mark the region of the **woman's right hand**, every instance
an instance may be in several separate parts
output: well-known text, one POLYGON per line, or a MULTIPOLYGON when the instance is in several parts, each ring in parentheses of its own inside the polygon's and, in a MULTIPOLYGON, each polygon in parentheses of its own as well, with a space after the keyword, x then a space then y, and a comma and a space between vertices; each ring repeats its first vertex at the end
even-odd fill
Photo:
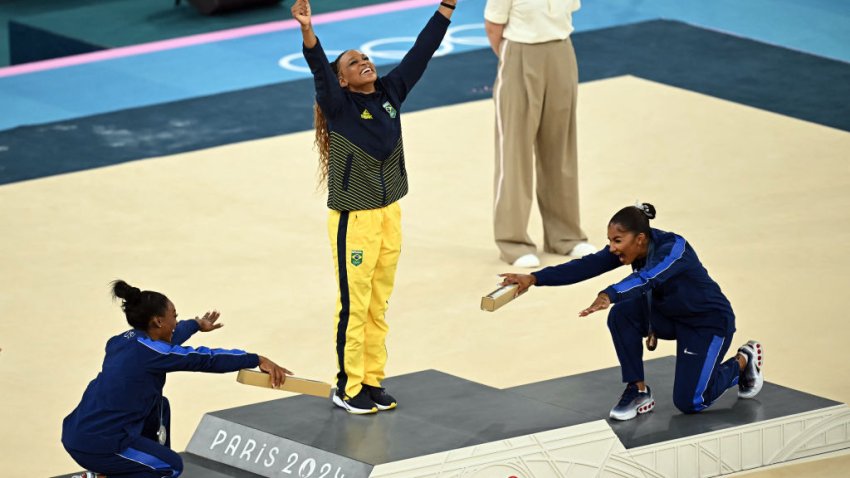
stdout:
POLYGON ((311 10, 309 0, 297 0, 294 4, 291 9, 292 16, 298 21, 302 28, 310 26, 311 22, 311 10))
POLYGON ((513 284, 517 284, 518 286, 515 296, 518 296, 527 291, 531 286, 536 284, 536 276, 529 274, 504 273, 498 275, 504 279, 499 285, 504 286, 513 284))
POLYGON ((268 373, 270 375, 273 388, 278 388, 286 381, 286 375, 293 375, 293 373, 285 368, 279 366, 264 356, 259 356, 259 369, 264 372, 268 373))

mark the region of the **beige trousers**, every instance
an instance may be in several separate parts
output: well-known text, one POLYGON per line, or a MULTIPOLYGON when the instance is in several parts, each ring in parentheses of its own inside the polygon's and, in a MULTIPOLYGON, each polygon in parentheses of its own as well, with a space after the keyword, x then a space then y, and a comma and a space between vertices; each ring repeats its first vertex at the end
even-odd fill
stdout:
POLYGON ((580 227, 578 186, 576 132, 576 114, 578 74, 574 50, 569 39, 536 44, 524 44, 503 40, 494 91, 496 118, 494 226, 495 239, 502 260, 511 263, 523 255, 536 252, 536 246, 527 232, 535 170, 537 179, 536 192, 544 229, 544 251, 559 254, 566 254, 578 243, 587 239, 580 227))

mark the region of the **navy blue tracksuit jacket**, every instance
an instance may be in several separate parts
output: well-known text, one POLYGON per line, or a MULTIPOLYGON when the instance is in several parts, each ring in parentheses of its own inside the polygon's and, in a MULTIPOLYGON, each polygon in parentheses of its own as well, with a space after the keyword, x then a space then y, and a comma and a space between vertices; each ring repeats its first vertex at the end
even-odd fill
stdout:
MULTIPOLYGON (((728 388, 738 383, 738 365, 734 358, 721 363, 735 331, 735 316, 728 300, 700 262, 694 249, 679 235, 652 228, 648 257, 632 264, 632 273, 624 279, 603 289, 614 305, 609 314, 608 323, 620 363, 624 382, 644 381, 641 338, 647 335, 650 324, 659 339, 677 340, 677 362, 673 401, 679 409, 687 413, 699 411, 707 407, 728 388)), ((622 265, 618 257, 605 248, 594 254, 533 273, 539 286, 549 286, 573 284, 605 273, 622 265)))
POLYGON ((101 372, 87 387, 79 404, 63 422, 62 441, 66 448, 89 453, 117 453, 139 438, 146 418, 161 404, 163 387, 166 380, 166 373, 176 371, 228 372, 259 366, 259 355, 236 350, 185 347, 180 345, 199 330, 196 320, 179 321, 170 343, 152 340, 144 331, 134 329, 108 339, 101 372))

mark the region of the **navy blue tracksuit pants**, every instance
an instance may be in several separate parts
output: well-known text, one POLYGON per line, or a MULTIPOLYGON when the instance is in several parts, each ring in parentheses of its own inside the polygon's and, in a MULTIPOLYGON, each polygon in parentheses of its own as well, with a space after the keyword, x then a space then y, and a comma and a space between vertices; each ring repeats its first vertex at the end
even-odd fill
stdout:
POLYGON ((645 299, 639 298, 616 303, 608 314, 608 324, 621 367, 623 382, 628 383, 644 380, 643 355, 643 338, 648 334, 647 317, 649 313, 652 327, 658 339, 677 340, 677 355, 673 396, 675 406, 684 413, 696 413, 708 407, 729 388, 738 384, 739 365, 734 357, 721 363, 730 346, 734 331, 734 324, 727 325, 727 318, 717 316, 718 327, 702 327, 690 325, 685 321, 668 318, 654 311, 650 314, 645 299))
POLYGON ((155 407, 145 422, 141 437, 132 442, 127 448, 117 453, 88 453, 65 448, 73 459, 87 470, 103 474, 108 477, 133 478, 150 478, 177 477, 182 473, 183 467, 182 459, 177 453, 170 449, 170 407, 167 399, 163 396, 161 413, 159 406, 155 407), (156 436, 160 423, 160 413, 165 427, 169 432, 165 446, 159 444, 156 436))

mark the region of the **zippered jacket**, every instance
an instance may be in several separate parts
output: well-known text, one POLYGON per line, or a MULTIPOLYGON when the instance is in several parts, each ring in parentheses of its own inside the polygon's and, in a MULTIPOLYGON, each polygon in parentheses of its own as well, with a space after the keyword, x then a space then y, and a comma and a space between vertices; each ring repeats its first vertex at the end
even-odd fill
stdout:
POLYGON ((375 92, 368 94, 350 92, 339 85, 338 77, 333 71, 320 42, 312 48, 303 47, 303 53, 314 77, 316 100, 328 123, 330 145, 327 207, 340 211, 372 209, 386 206, 405 196, 408 191, 400 117, 401 107, 410 91, 422 75, 430 59, 439 46, 451 22, 437 12, 428 22, 398 66, 375 82, 375 92))
POLYGON ((109 339, 106 345, 106 352, 101 371, 88 385, 78 406, 63 420, 62 441, 66 447, 83 452, 94 453, 116 453, 126 448, 129 444, 140 436, 145 420, 160 402, 167 372, 192 371, 221 373, 256 367, 259 363, 258 355, 235 349, 212 349, 205 347, 186 347, 181 344, 199 330, 196 320, 184 320, 177 323, 171 343, 151 339, 144 331, 133 329, 109 339))
MULTIPOLYGON (((651 311, 673 319, 682 320, 696 326, 706 326, 727 331, 734 331, 734 315, 731 305, 717 283, 710 277, 693 249, 681 235, 652 228, 648 257, 632 264, 632 273, 622 280, 605 288, 602 292, 606 293, 613 304, 627 300, 642 298, 647 301, 651 311)), ((555 266, 545 268, 533 273, 539 286, 553 286, 577 283, 613 270, 622 265, 618 257, 606 247, 596 253, 555 266)))

